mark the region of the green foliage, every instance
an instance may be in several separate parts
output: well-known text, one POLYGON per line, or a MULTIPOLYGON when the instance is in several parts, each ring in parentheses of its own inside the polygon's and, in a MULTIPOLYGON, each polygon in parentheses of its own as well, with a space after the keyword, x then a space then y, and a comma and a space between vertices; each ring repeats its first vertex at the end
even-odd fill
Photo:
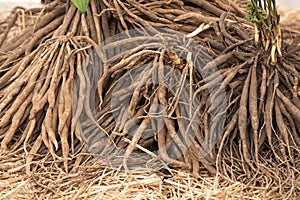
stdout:
POLYGON ((247 10, 246 8, 248 14, 247 19, 248 20, 255 23, 261 23, 268 18, 268 16, 267 12, 260 7, 254 3, 252 2, 254 1, 250 1, 247 6, 247 10))
POLYGON ((89 4, 89 0, 72 0, 73 4, 79 9, 81 13, 85 13, 87 8, 89 4))

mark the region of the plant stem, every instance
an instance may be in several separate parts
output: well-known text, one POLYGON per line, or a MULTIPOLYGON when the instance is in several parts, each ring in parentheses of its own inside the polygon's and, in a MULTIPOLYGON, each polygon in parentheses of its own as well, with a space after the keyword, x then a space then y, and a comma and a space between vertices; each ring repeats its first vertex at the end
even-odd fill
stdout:
POLYGON ((275 65, 277 61, 277 52, 280 57, 282 56, 281 49, 282 38, 281 37, 281 31, 279 23, 279 15, 277 11, 276 4, 276 0, 250 0, 247 7, 248 16, 246 18, 254 23, 255 33, 255 40, 256 44, 261 43, 264 47, 265 51, 270 51, 271 61, 271 65, 275 65), (270 47, 271 44, 271 49, 270 47))

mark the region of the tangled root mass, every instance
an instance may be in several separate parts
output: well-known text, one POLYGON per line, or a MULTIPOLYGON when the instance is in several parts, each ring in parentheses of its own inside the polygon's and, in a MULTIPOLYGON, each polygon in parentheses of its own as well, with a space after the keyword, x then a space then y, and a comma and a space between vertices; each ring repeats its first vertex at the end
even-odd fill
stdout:
MULTIPOLYGON (((279 189, 284 179, 292 181, 283 183, 291 189, 299 176, 300 117, 299 80, 300 66, 297 40, 288 44, 285 40, 296 38, 297 34, 283 29, 282 55, 274 66, 270 64, 270 50, 265 50, 253 41, 253 25, 245 20, 245 13, 237 6, 226 1, 182 0, 169 2, 163 1, 148 1, 92 0, 86 14, 81 14, 72 6, 57 1, 48 5, 34 27, 35 32, 29 31, 4 42, 1 47, 0 68, 0 132, 1 150, 14 150, 22 147, 28 154, 27 163, 39 158, 35 155, 47 155, 46 160, 54 159, 62 162, 66 171, 77 169, 84 156, 69 159, 86 148, 105 162, 114 166, 122 165, 126 170, 145 162, 147 167, 167 164, 173 167, 191 171, 196 177, 205 168, 213 174, 219 174, 231 180, 248 181, 260 186, 268 184, 270 179, 279 189), (124 31, 126 36, 115 41, 106 42, 113 36, 124 31), (130 35, 130 29, 140 30, 137 35, 130 35)), ((29 163, 26 171, 30 173, 29 163)))

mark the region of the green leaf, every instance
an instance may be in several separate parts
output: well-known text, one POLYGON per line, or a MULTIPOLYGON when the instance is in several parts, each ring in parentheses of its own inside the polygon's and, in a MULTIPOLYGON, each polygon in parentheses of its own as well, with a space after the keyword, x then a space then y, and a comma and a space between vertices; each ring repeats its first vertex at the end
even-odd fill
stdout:
POLYGON ((268 16, 267 12, 257 5, 253 4, 253 3, 254 2, 250 1, 247 6, 246 10, 248 14, 247 19, 248 20, 252 22, 259 23, 264 23, 262 22, 268 18, 268 16))
POLYGON ((89 0, 72 0, 72 1, 76 8, 77 7, 79 9, 81 13, 85 13, 89 4, 89 0))

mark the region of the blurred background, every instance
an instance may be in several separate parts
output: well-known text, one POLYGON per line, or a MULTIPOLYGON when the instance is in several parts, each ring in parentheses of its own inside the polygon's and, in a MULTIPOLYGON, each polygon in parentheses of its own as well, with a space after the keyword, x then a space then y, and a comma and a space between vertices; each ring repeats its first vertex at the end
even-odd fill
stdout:
POLYGON ((0 0, 1 5, 0 8, 0 21, 6 16, 7 16, 14 7, 19 6, 26 8, 30 8, 43 6, 40 4, 41 0, 0 0))
POLYGON ((277 0, 277 1, 279 8, 284 9, 300 9, 300 0, 277 0))
MULTIPOLYGON (((10 12, 15 6, 21 6, 27 8, 29 8, 41 6, 41 0, 0 0, 1 5, 0 8, 0 16, 1 18, 7 16, 10 12)), ((277 0, 278 6, 281 10, 292 9, 300 9, 300 0, 277 0)))

